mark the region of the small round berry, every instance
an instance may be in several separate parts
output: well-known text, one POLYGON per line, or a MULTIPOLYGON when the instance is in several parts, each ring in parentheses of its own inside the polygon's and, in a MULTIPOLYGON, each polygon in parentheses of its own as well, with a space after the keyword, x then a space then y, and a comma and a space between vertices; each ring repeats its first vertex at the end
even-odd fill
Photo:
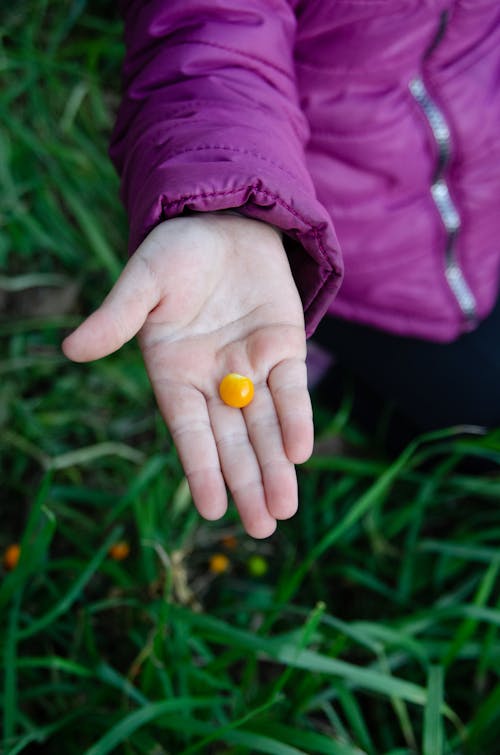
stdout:
POLYGON ((19 560, 21 551, 20 546, 16 543, 15 543, 8 546, 5 551, 3 557, 3 564, 6 570, 12 571, 17 565, 19 560))
POLYGON ((237 538, 233 535, 227 535, 222 538, 222 543, 224 547, 228 550, 235 550, 238 546, 238 542, 237 538))
POLYGON ((216 553, 211 556, 209 564, 209 568, 211 573, 216 574, 221 574, 225 572, 229 569, 230 563, 229 558, 224 554, 220 553, 216 553))
POLYGON ((129 556, 130 552, 130 548, 129 544, 125 541, 120 541, 113 544, 109 549, 109 555, 112 559, 116 561, 120 561, 124 560, 129 556))
POLYGON ((266 559, 259 555, 256 554, 251 556, 248 560, 247 565, 248 571, 252 576, 257 577, 262 577, 267 573, 268 569, 268 564, 266 559))
POLYGON ((242 408, 246 406, 252 401, 254 394, 254 387, 252 382, 249 378, 236 373, 228 373, 222 380, 219 387, 220 396, 223 402, 232 407, 237 408, 242 408))

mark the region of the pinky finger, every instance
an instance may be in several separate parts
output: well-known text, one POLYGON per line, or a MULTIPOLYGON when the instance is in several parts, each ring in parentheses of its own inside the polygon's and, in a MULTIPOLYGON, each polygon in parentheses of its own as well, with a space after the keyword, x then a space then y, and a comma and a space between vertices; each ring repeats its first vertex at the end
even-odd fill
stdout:
POLYGON ((278 364, 269 374, 268 383, 274 402, 279 420, 286 454, 291 462, 298 464, 307 460, 312 453, 314 437, 313 418, 311 402, 307 386, 307 375, 305 362, 301 359, 288 359, 278 364))

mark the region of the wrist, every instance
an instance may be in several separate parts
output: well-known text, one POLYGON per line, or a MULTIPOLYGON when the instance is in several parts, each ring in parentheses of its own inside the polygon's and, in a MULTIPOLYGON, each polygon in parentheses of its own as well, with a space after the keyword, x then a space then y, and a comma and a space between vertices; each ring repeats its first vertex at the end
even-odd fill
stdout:
POLYGON ((204 215, 221 216, 225 215, 238 217, 245 220, 250 220, 256 222, 273 229, 281 241, 283 238, 283 232, 279 227, 261 220, 258 220, 246 214, 238 208, 227 208, 227 209, 208 211, 207 212, 203 211, 189 210, 184 213, 185 216, 197 216, 204 215))

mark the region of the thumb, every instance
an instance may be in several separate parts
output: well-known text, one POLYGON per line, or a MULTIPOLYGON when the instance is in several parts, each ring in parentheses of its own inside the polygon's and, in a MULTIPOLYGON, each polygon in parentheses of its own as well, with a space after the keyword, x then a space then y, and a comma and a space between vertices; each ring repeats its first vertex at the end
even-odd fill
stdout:
POLYGON ((129 261, 115 284, 99 308, 95 311, 74 331, 62 342, 62 350, 69 359, 78 362, 84 362, 99 359, 112 353, 120 348, 128 341, 136 335, 146 320, 150 311, 159 303, 160 295, 154 276, 138 251, 129 261))

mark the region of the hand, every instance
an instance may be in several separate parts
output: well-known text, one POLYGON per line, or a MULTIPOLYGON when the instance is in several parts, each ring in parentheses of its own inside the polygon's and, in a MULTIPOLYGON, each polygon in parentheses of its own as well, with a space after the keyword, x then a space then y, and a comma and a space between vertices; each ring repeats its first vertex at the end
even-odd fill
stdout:
POLYGON ((298 496, 294 464, 304 462, 312 452, 313 429, 311 405, 307 389, 305 361, 306 347, 302 308, 279 233, 269 225, 242 217, 220 213, 204 213, 165 221, 154 229, 136 251, 103 303, 63 343, 64 354, 74 361, 90 361, 112 353, 137 334, 158 404, 179 453, 196 507, 205 519, 218 519, 227 509, 226 483, 232 494, 246 531, 255 538, 267 537, 275 530, 276 520, 289 518, 296 512, 298 496), (242 410, 227 407, 218 396, 219 381, 230 371, 249 376, 256 386, 253 402, 242 410))

